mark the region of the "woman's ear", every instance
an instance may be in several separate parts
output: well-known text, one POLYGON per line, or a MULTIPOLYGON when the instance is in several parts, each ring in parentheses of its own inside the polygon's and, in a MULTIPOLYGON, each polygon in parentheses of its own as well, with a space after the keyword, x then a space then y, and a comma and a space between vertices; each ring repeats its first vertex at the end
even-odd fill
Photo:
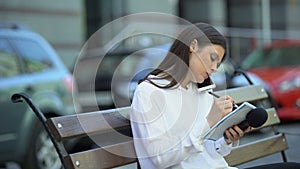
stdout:
POLYGON ((196 52, 198 49, 198 41, 195 39, 194 38, 190 44, 190 53, 196 52))

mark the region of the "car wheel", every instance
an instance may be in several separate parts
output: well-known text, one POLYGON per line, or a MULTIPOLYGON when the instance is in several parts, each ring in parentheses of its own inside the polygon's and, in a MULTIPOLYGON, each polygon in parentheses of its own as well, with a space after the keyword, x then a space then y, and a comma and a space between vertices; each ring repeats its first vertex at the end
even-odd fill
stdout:
POLYGON ((26 160, 24 168, 27 169, 59 169, 63 168, 60 159, 50 138, 47 133, 43 128, 42 124, 38 124, 35 131, 33 139, 31 143, 32 144, 29 150, 28 155, 28 160, 26 160))

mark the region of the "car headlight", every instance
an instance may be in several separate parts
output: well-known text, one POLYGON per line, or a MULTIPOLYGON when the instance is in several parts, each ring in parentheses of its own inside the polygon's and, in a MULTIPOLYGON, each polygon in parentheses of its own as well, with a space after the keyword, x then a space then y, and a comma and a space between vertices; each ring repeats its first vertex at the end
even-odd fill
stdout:
POLYGON ((293 90, 297 89, 295 88, 300 88, 300 76, 297 76, 296 78, 284 81, 280 83, 278 88, 279 90, 279 92, 287 92, 293 90))

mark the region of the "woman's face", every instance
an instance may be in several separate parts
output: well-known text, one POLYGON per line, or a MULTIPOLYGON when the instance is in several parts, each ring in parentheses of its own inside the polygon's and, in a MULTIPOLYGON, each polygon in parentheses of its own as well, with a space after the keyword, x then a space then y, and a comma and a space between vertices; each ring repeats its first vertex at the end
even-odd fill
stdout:
POLYGON ((190 48, 190 63, 189 67, 191 72, 192 72, 191 81, 197 83, 201 83, 206 79, 213 73, 216 72, 218 67, 221 63, 222 59, 224 56, 225 51, 223 47, 219 45, 215 45, 213 44, 204 47, 201 49, 197 46, 194 48, 190 48))

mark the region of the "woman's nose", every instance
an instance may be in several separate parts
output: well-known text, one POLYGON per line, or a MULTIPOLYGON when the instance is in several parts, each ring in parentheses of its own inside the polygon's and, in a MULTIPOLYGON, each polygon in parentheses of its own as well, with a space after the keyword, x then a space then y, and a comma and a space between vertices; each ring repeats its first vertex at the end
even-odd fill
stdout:
POLYGON ((217 68, 217 64, 212 64, 211 69, 213 73, 216 72, 218 67, 217 68))

